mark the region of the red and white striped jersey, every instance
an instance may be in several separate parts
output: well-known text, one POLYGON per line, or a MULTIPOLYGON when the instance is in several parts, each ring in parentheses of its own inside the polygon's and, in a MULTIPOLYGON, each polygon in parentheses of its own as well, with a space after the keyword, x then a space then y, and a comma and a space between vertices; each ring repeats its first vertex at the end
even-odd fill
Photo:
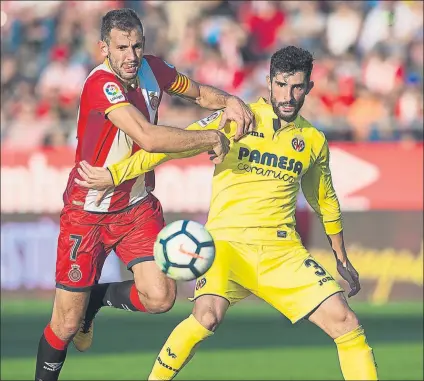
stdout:
POLYGON ((135 179, 129 180, 117 187, 107 195, 99 206, 94 205, 98 191, 85 189, 74 182, 75 177, 79 178, 77 168, 81 160, 85 160, 92 165, 106 167, 131 155, 141 148, 128 136, 108 120, 107 114, 114 109, 132 104, 152 123, 156 124, 158 119, 158 108, 164 91, 172 92, 179 77, 178 73, 174 67, 154 56, 146 55, 143 59, 138 75, 138 87, 133 89, 124 87, 118 78, 110 68, 107 60, 93 70, 87 78, 82 90, 78 115, 77 145, 75 161, 75 165, 70 174, 63 198, 65 203, 83 207, 86 211, 102 213, 115 212, 122 210, 146 197, 154 188, 154 173, 150 172, 135 179))

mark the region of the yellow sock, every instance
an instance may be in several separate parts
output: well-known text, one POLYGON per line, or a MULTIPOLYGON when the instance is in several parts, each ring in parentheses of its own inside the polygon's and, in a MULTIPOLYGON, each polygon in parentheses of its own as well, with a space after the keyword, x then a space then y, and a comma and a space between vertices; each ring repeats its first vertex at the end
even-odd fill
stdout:
POLYGON ((340 364, 343 376, 345 380, 378 380, 376 365, 372 349, 368 344, 366 338, 363 327, 359 326, 354 330, 343 335, 334 340, 337 346, 340 364))
POLYGON ((172 380, 188 361, 193 357, 195 347, 202 341, 213 334, 213 332, 208 330, 199 323, 193 315, 191 315, 179 324, 173 331, 164 345, 156 360, 148 380, 172 380))

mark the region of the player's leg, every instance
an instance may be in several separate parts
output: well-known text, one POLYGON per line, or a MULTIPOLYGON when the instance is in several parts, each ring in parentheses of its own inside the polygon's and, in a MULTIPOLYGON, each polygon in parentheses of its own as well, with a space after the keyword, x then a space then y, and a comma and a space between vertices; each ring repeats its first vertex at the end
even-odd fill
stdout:
POLYGON ((52 381, 57 380, 66 357, 68 344, 76 333, 83 318, 90 293, 90 289, 99 276, 104 259, 102 246, 98 241, 99 236, 98 228, 93 221, 87 221, 91 218, 95 219, 95 216, 87 216, 81 211, 73 211, 68 208, 61 215, 56 268, 56 291, 51 320, 45 328, 39 343, 36 366, 35 380, 52 381), (82 222, 86 218, 87 226, 82 222))
POLYGON ((259 281, 258 296, 272 305, 290 319, 294 323, 306 317, 324 329, 336 342, 339 352, 340 362, 343 374, 346 379, 365 380, 376 380, 376 373, 372 351, 366 342, 365 336, 354 313, 349 308, 342 295, 342 289, 330 274, 314 259, 310 255, 302 245, 294 243, 293 245, 283 246, 265 246, 260 265, 261 273, 259 281))
POLYGON ((92 343, 92 323, 97 313, 102 307, 106 306, 129 311, 155 313, 167 312, 174 304, 176 293, 176 287, 175 282, 163 274, 154 262, 153 251, 154 243, 158 234, 164 225, 163 213, 160 203, 153 195, 149 195, 143 202, 124 212, 109 216, 102 232, 102 238, 108 250, 113 247, 117 255, 134 274, 134 280, 93 285, 89 302, 83 323, 73 342, 80 351, 88 350, 92 343))
POLYGON ((226 242, 220 241, 215 241, 216 255, 212 266, 205 275, 197 280, 194 298, 195 303, 193 313, 176 327, 167 340, 156 359, 148 380, 171 380, 190 360, 193 356, 196 348, 200 343, 212 335, 221 322, 229 306, 234 304, 248 296, 250 292, 234 281, 234 267, 243 272, 245 268, 243 264, 238 262, 239 257, 233 246, 226 242))
POLYGON ((337 347, 341 369, 345 380, 378 380, 376 365, 372 349, 369 345, 363 328, 360 324, 356 315, 350 308, 343 294, 339 293, 331 296, 320 304, 307 318, 319 327, 333 339, 337 347))
POLYGON ((158 234, 165 225, 162 209, 160 203, 153 195, 149 195, 144 202, 117 216, 108 224, 108 229, 104 236, 105 242, 113 245, 118 242, 115 248, 116 255, 126 264, 127 268, 133 272, 134 280, 100 285, 93 288, 93 296, 99 290, 98 296, 102 296, 102 305, 133 311, 139 311, 151 313, 162 313, 168 311, 174 304, 176 293, 176 286, 175 281, 169 278, 161 271, 154 261, 153 251, 154 243, 158 234))
POLYGON ((195 302, 193 313, 176 327, 168 338, 156 359, 152 371, 147 380, 172 380, 178 373, 192 358, 198 345, 213 334, 221 322, 229 306, 229 301, 222 297, 215 295, 201 295, 195 302))
POLYGON ((35 380, 40 381, 57 381, 66 357, 68 344, 79 329, 81 321, 84 315, 89 296, 89 291, 77 292, 68 291, 63 289, 56 289, 56 293, 51 320, 46 326, 39 342, 36 364, 35 380))

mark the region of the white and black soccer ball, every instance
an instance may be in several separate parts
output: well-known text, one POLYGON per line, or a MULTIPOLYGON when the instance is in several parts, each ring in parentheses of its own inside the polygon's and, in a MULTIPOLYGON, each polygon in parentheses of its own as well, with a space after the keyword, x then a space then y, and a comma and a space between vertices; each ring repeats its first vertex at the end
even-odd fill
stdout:
POLYGON ((204 274, 211 266, 215 257, 215 245, 212 237, 205 227, 201 224, 197 222, 188 220, 178 220, 164 227, 158 235, 154 247, 154 255, 155 261, 160 268, 166 275, 175 280, 189 281, 197 278, 204 274))

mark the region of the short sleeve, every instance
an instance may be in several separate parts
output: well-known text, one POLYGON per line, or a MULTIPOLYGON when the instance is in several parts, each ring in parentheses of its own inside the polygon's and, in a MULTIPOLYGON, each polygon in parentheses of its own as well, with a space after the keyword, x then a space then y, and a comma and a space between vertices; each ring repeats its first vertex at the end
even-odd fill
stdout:
POLYGON ((92 108, 106 115, 111 111, 115 109, 130 104, 125 94, 122 84, 117 80, 115 76, 105 74, 96 76, 90 80, 86 85, 87 86, 86 91, 92 108))
POLYGON ((145 55, 144 57, 148 63, 153 72, 160 87, 164 91, 169 89, 177 78, 178 72, 174 66, 159 58, 155 56, 151 55, 145 55))

